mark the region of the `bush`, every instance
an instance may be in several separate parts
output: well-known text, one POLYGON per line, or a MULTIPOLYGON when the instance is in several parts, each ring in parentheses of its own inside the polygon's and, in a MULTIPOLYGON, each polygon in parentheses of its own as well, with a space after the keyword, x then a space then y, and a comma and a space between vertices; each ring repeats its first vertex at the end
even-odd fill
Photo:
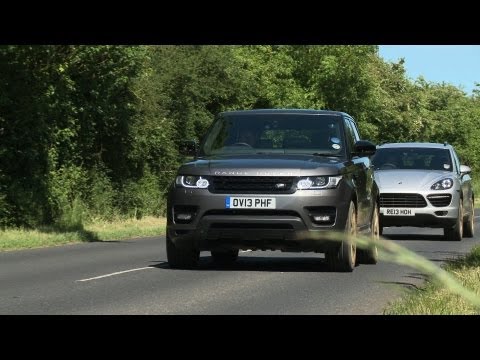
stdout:
POLYGON ((142 177, 137 181, 130 180, 125 185, 119 198, 119 206, 123 214, 139 219, 147 215, 160 216, 163 212, 165 206, 163 199, 164 194, 161 189, 159 179, 146 168, 142 177))
POLYGON ((0 229, 4 229, 9 223, 9 212, 5 198, 6 198, 6 195, 0 193, 0 229))
POLYGON ((49 188, 49 203, 54 223, 63 228, 72 228, 81 227, 85 211, 85 206, 81 198, 81 194, 84 194, 87 188, 87 174, 85 170, 78 166, 72 165, 61 167, 55 171, 50 171, 50 176, 48 180, 49 188))
POLYGON ((115 190, 111 180, 107 174, 107 170, 102 166, 97 166, 88 172, 88 189, 85 195, 85 201, 88 207, 88 216, 89 220, 97 219, 106 220, 112 220, 116 217, 118 212, 115 208, 115 201, 118 195, 118 191, 115 190))

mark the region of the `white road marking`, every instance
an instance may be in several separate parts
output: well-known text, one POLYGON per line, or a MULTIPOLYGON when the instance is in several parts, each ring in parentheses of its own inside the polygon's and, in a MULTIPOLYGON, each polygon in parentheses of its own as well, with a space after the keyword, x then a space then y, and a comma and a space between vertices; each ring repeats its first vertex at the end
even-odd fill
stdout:
POLYGON ((148 266, 150 267, 145 267, 132 269, 123 271, 116 272, 108 274, 90 278, 78 280, 75 280, 81 282, 99 279, 117 275, 130 272, 144 270, 148 269, 152 269, 155 267, 152 267, 148 266))
POLYGON ((243 250, 239 251, 242 253, 249 252, 253 251, 250 249, 248 250, 243 250))

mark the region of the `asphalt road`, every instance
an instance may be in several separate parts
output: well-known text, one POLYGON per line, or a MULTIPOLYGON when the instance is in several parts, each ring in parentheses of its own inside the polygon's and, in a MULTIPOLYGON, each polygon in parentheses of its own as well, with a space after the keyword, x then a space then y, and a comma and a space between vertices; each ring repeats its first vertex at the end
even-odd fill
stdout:
MULTIPOLYGON (((242 252, 237 262, 231 267, 214 267, 208 253, 202 253, 201 264, 198 270, 171 270, 166 263, 165 237, 134 240, 88 243, 49 248, 0 253, 0 314, 381 314, 386 305, 406 291, 421 284, 425 277, 415 270, 399 265, 383 262, 376 265, 360 265, 351 273, 328 272, 321 254, 304 253, 258 252, 242 252)), ((443 241, 440 229, 400 228, 385 228, 384 236, 438 263, 464 254, 480 242, 480 236, 458 242, 443 241)))

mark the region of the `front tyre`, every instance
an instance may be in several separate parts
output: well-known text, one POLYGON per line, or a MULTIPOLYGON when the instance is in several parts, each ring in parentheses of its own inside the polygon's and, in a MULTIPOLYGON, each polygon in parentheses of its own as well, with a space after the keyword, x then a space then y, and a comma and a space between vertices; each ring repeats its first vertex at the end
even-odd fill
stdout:
POLYGON ((347 236, 346 240, 342 240, 340 246, 332 246, 325 254, 327 263, 330 269, 334 271, 345 272, 352 272, 355 266, 356 260, 356 247, 355 238, 357 234, 357 228, 355 204, 351 200, 350 204, 344 232, 347 236))
POLYGON ((457 219, 456 223, 453 227, 449 228, 444 228, 444 236, 446 240, 451 241, 460 241, 462 240, 463 232, 463 200, 460 200, 457 219))
POLYGON ((378 250, 377 246, 380 236, 379 213, 376 205, 372 216, 371 225, 370 242, 371 240, 370 246, 366 249, 358 249, 358 262, 361 264, 376 264, 378 261, 378 250))
POLYGON ((192 247, 180 248, 176 247, 171 240, 167 234, 166 239, 166 244, 167 260, 171 268, 186 269, 190 269, 194 268, 198 265, 199 257, 200 252, 192 247))
POLYGON ((471 210, 469 215, 464 223, 463 237, 472 238, 474 235, 474 225, 475 227, 474 220, 475 216, 474 215, 474 200, 472 196, 470 203, 471 205, 471 210))

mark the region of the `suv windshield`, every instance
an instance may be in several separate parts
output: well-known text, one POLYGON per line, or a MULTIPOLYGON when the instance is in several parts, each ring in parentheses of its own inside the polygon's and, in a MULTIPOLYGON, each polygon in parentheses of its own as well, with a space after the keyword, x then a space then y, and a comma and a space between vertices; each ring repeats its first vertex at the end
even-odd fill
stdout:
POLYGON ((378 148, 372 160, 373 165, 375 170, 409 169, 430 170, 435 170, 452 171, 452 163, 448 149, 430 148, 412 148, 378 148))
POLYGON ((270 114, 240 115, 230 114, 219 117, 210 129, 203 142, 200 149, 200 155, 254 154, 259 153, 274 153, 287 154, 302 153, 319 154, 327 156, 342 156, 346 153, 340 125, 341 116, 323 115, 270 114))

